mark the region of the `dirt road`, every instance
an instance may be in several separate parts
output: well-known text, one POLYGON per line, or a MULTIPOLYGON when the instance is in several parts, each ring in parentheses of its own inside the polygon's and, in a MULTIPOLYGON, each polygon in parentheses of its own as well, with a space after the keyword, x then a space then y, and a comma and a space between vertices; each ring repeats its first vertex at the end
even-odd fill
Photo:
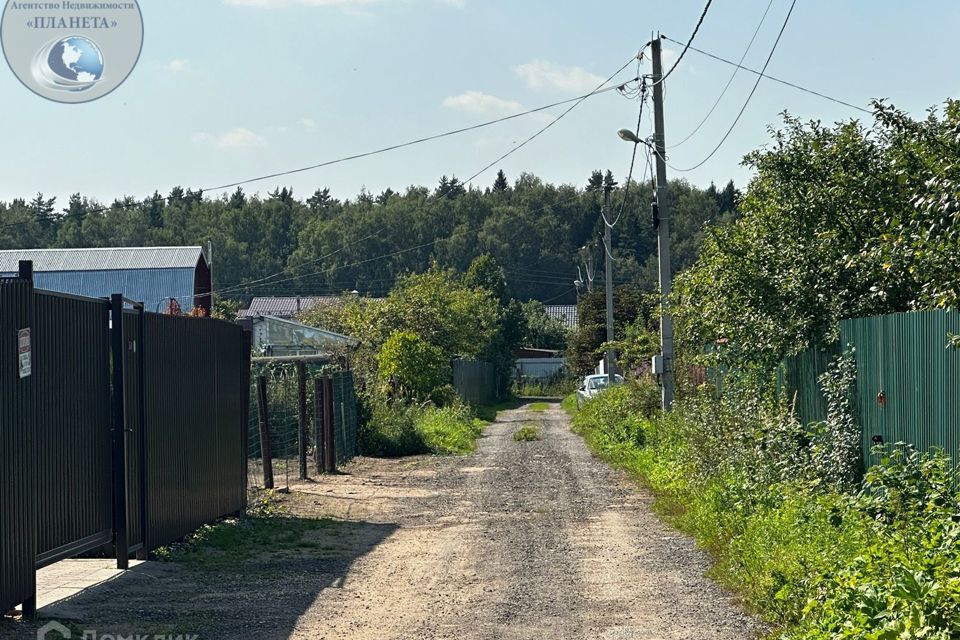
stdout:
POLYGON ((246 553, 240 566, 226 566, 218 556, 196 567, 175 563, 147 563, 141 570, 46 613, 77 618, 77 627, 133 631, 164 628, 213 640, 223 638, 360 640, 601 638, 613 640, 738 639, 755 637, 761 628, 737 608, 730 596, 703 576, 709 561, 691 542, 660 522, 650 511, 650 496, 591 456, 580 438, 569 431, 569 418, 555 405, 543 412, 520 409, 503 413, 480 441, 477 453, 464 458, 360 459, 344 475, 302 486, 288 500, 288 508, 299 516, 334 517, 309 533, 310 544, 286 554, 246 553), (540 441, 516 442, 512 435, 523 424, 539 425, 540 441))
POLYGON ((692 639, 753 637, 758 628, 731 603, 729 596, 703 576, 708 561, 690 542, 661 523, 650 511, 650 499, 618 473, 591 457, 581 439, 570 432, 568 416, 556 406, 545 412, 507 411, 486 432, 474 457, 438 460, 433 465, 411 467, 406 474, 383 476, 382 495, 401 528, 355 564, 341 588, 325 590, 300 620, 293 637, 359 639, 414 638, 527 638, 692 639), (515 442, 512 435, 520 425, 540 424, 541 441, 515 442))

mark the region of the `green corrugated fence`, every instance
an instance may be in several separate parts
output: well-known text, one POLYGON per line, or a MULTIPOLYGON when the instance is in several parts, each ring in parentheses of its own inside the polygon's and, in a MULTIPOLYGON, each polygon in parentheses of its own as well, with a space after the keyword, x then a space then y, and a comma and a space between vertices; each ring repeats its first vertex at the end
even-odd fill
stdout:
POLYGON ((784 361, 779 379, 789 407, 794 400, 798 418, 805 423, 826 419, 826 405, 817 379, 840 349, 854 349, 857 375, 856 402, 858 422, 863 428, 863 446, 866 466, 872 465, 870 450, 876 442, 908 442, 920 450, 936 447, 944 450, 957 463, 960 459, 960 350, 947 346, 949 334, 960 334, 960 312, 935 310, 931 311, 900 313, 841 321, 841 339, 838 345, 805 352, 784 361))

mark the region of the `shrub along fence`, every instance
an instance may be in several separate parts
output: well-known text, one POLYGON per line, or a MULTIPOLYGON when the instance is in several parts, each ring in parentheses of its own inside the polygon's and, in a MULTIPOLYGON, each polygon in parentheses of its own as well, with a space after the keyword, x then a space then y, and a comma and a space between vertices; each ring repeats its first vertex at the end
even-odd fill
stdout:
POLYGON ((864 464, 869 466, 872 462, 870 451, 874 444, 907 442, 922 450, 932 447, 942 448, 957 463, 960 459, 960 350, 948 345, 950 335, 960 334, 960 312, 935 310, 842 320, 840 342, 825 348, 812 349, 787 360, 782 367, 780 378, 789 403, 796 399, 797 416, 805 423, 826 420, 826 404, 818 379, 833 358, 842 351, 852 349, 856 360, 856 398, 857 420, 863 431, 864 464))
POLYGON ((35 611, 35 569, 109 545, 120 569, 126 568, 131 554, 144 558, 150 550, 182 538, 200 525, 245 508, 246 420, 250 343, 239 326, 215 320, 164 316, 145 312, 142 304, 130 303, 117 294, 107 301, 33 289, 31 264, 22 263, 20 278, 0 279, 0 612, 23 602, 26 616, 35 611))

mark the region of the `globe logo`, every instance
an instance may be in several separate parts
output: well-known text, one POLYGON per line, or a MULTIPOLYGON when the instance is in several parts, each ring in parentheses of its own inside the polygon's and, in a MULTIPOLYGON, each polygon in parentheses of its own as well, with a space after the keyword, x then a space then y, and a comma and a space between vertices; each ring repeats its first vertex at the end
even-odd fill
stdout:
POLYGON ((104 60, 100 47, 90 39, 84 36, 75 35, 55 40, 40 49, 33 60, 32 73, 37 83, 49 89, 75 92, 84 91, 96 85, 103 78, 104 60))

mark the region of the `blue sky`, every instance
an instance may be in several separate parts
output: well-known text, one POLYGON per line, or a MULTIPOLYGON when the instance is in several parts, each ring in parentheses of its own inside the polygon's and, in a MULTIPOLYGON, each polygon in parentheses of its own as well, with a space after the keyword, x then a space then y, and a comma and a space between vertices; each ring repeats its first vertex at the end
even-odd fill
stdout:
MULTIPOLYGON (((201 188, 311 164, 471 124, 583 93, 625 63, 656 30, 685 41, 702 8, 702 0, 585 2, 501 0, 142 0, 146 37, 141 62, 125 84, 106 98, 84 105, 55 105, 27 91, 4 64, 0 70, 0 139, 4 140, 0 200, 42 192, 64 200, 72 191, 107 201, 122 194, 141 197, 176 186, 201 188)), ((958 94, 960 3, 950 0, 903 2, 892 0, 800 0, 767 72, 859 105, 882 96, 915 114, 958 94)), ((436 142, 247 187, 247 192, 266 192, 278 184, 292 186, 299 197, 328 186, 338 198, 353 197, 362 186, 375 193, 414 184, 434 185, 443 173, 466 178, 544 125, 542 113, 436 142)), ((511 179, 528 170, 549 181, 583 184, 593 168, 610 168, 622 180, 628 168, 630 147, 615 136, 616 129, 635 125, 637 104, 611 92, 586 102, 542 136, 501 164, 511 179)), ((744 153, 768 141, 766 129, 784 108, 804 118, 833 121, 863 114, 764 80, 744 116, 725 146, 703 167, 683 176, 698 184, 748 181, 749 172, 739 164, 744 153)), ((667 144, 681 139, 699 122, 728 79, 732 68, 691 52, 666 85, 667 144)), ((740 58, 768 0, 715 0, 695 45, 733 60, 740 58)), ((687 143, 671 151, 671 164, 688 167, 703 158, 722 137, 752 86, 754 76, 741 72, 707 125, 687 143)), ((745 64, 760 68, 789 7, 789 0, 776 0, 745 64)), ((477 180, 481 186, 493 182, 495 168, 477 180)))

